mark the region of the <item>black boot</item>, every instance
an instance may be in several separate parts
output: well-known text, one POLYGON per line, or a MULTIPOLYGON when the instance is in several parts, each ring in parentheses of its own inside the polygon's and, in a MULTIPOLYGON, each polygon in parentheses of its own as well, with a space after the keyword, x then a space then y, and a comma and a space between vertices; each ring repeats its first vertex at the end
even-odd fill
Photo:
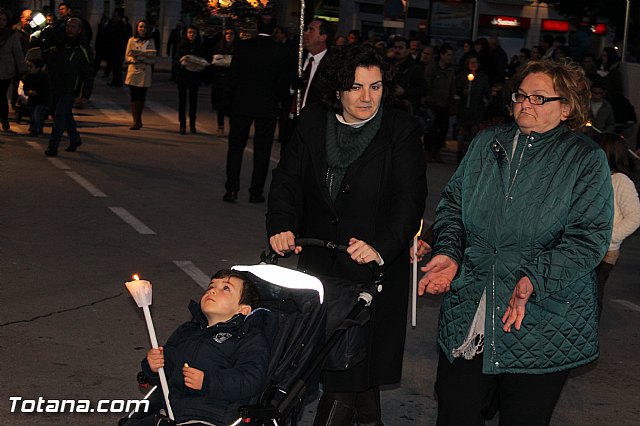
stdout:
POLYGON ((325 392, 319 400, 313 426, 352 426, 356 414, 355 410, 354 401, 355 394, 331 393, 325 392))
POLYGON ((356 401, 356 424, 359 426, 384 426, 381 417, 380 392, 378 387, 373 387, 365 391, 357 394, 356 401))

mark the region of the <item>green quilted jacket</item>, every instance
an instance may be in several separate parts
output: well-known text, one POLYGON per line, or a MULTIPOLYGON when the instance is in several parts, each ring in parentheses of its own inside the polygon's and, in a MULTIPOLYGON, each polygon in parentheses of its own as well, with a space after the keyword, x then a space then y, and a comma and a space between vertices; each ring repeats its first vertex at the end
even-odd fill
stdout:
POLYGON ((598 357, 596 292, 597 288, 594 270, 606 252, 611 237, 613 220, 613 195, 609 169, 604 152, 586 136, 572 132, 562 125, 543 134, 520 135, 512 155, 517 126, 510 124, 484 131, 475 138, 467 154, 444 190, 436 212, 434 254, 445 254, 461 265, 441 308, 438 343, 449 359, 453 360, 452 350, 459 347, 465 340, 482 294, 486 288, 486 310, 483 359, 483 374, 524 373, 539 374, 558 371, 588 363, 598 357), (534 287, 521 328, 508 333, 503 331, 501 320, 518 279, 528 276, 534 287))

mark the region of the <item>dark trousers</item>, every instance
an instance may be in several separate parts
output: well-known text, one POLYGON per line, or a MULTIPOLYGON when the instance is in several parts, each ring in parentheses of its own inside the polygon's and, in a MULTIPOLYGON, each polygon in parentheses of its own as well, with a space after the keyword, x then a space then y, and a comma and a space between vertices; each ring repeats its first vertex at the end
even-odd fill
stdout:
POLYGON ((187 96, 189 99, 189 115, 190 125, 194 128, 196 121, 199 85, 189 85, 178 83, 179 103, 178 114, 179 112, 179 122, 181 126, 186 126, 186 112, 187 96))
POLYGON ((117 57, 111 57, 107 65, 109 70, 113 72, 113 75, 111 83, 116 86, 122 86, 123 82, 122 73, 122 66, 125 58, 117 57))
POLYGON ((108 76, 110 72, 110 63, 109 58, 107 52, 103 49, 96 49, 95 53, 94 64, 93 62, 94 70, 94 74, 97 74, 100 68, 102 62, 105 61, 106 63, 105 72, 104 70, 103 76, 108 76))
POLYGON ((609 277, 610 273, 614 266, 615 265, 602 261, 596 268, 596 273, 598 285, 598 297, 597 301, 598 305, 598 317, 600 317, 603 309, 603 304, 605 285, 609 277))
POLYGON ((440 150, 444 146, 449 127, 449 107, 442 107, 432 106, 435 117, 432 127, 427 135, 425 135, 425 149, 434 157, 439 156, 440 150))
POLYGON ((8 116, 9 110, 7 98, 7 93, 13 79, 7 79, 5 80, 0 80, 0 120, 4 122, 8 120, 8 116))
POLYGON ((230 192, 238 192, 240 185, 240 174, 243 155, 248 139, 252 123, 254 124, 253 159, 253 170, 249 192, 255 195, 262 195, 270 164, 270 157, 277 120, 276 118, 257 118, 236 114, 232 114, 230 118, 230 128, 228 140, 228 150, 226 168, 227 179, 225 185, 226 190, 230 192))
POLYGON ((80 139, 80 137, 73 114, 72 109, 74 101, 74 96, 71 94, 63 94, 54 98, 54 117, 51 135, 48 146, 56 148, 58 147, 62 136, 65 130, 66 130, 70 140, 70 145, 76 145, 80 139))
POLYGON ((30 120, 29 131, 31 132, 40 134, 43 130, 43 125, 48 112, 48 105, 30 105, 30 120))
POLYGON ((560 372, 543 374, 506 374, 490 375, 482 373, 483 354, 479 354, 472 361, 458 358, 452 363, 440 352, 435 389, 438 402, 438 414, 437 425, 465 426, 482 425, 497 412, 499 412, 499 425, 504 426, 541 426, 549 424, 553 411, 570 371, 566 370, 560 372))
POLYGON ((226 108, 225 91, 223 88, 212 85, 211 94, 211 99, 212 109, 216 110, 217 116, 217 124, 219 128, 224 127, 224 123, 226 108))
POLYGON ((131 102, 142 102, 144 103, 146 101, 147 87, 140 87, 129 85, 130 91, 130 98, 131 102))

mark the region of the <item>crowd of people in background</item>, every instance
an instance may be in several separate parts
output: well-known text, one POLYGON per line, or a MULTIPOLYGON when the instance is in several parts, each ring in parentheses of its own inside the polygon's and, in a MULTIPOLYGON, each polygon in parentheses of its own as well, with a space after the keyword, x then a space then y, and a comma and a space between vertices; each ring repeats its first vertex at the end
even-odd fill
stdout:
MULTIPOLYGON (((372 46, 395 67, 394 88, 395 106, 417 116, 423 125, 426 161, 443 162, 443 148, 456 151, 458 162, 462 159, 473 136, 483 129, 512 120, 508 108, 509 79, 529 61, 547 58, 560 61, 568 58, 581 64, 591 83, 592 100, 589 117, 591 130, 622 133, 637 126, 637 118, 632 105, 623 93, 619 56, 616 49, 607 46, 600 52, 591 52, 589 36, 578 20, 572 19, 568 36, 543 34, 537 45, 524 48, 510 58, 496 37, 486 37, 454 43, 429 44, 422 33, 412 32, 409 37, 398 35, 366 39, 356 28, 344 36, 335 34, 321 19, 323 33, 329 35, 322 46, 305 42, 305 48, 331 52, 346 46, 362 44, 372 46)), ((47 83, 49 70, 41 54, 26 55, 34 47, 43 48, 64 36, 67 20, 73 17, 80 21, 81 27, 77 40, 92 62, 93 74, 109 79, 108 86, 120 87, 127 83, 131 89, 132 130, 139 130, 146 89, 151 85, 154 57, 161 53, 160 34, 154 22, 143 20, 144 35, 132 27, 122 9, 115 9, 111 17, 103 15, 95 31, 76 7, 61 1, 56 14, 49 10, 43 12, 46 17, 44 28, 30 25, 34 12, 25 8, 14 21, 9 12, 0 13, 0 90, 9 95, 0 102, 0 120, 3 131, 10 131, 9 104, 16 112, 17 122, 27 113, 32 115, 30 136, 39 136, 46 113, 55 110, 47 83), (131 42, 145 45, 146 54, 132 56, 131 42), (131 75, 144 68, 144 77, 131 75), (38 81, 38 89, 34 89, 34 80, 38 81)), ((203 83, 210 86, 212 109, 216 111, 218 136, 226 136, 225 117, 229 116, 233 94, 230 89, 232 60, 239 37, 236 27, 225 27, 218 31, 186 24, 180 19, 166 41, 166 53, 171 59, 171 79, 178 85, 179 134, 186 134, 188 117, 190 133, 195 133, 199 88, 203 83)), ((273 40, 287 49, 289 61, 287 78, 296 85, 298 40, 285 27, 276 25, 272 35, 273 40)), ((298 89, 292 85, 290 91, 279 98, 279 139, 284 149, 293 129, 292 112, 293 92, 298 89)), ((75 89, 74 107, 81 107, 88 97, 83 88, 92 86, 81 82, 75 89)), ((629 146, 636 148, 637 140, 628 141, 629 146)), ((637 135, 633 130, 625 135, 637 135)))

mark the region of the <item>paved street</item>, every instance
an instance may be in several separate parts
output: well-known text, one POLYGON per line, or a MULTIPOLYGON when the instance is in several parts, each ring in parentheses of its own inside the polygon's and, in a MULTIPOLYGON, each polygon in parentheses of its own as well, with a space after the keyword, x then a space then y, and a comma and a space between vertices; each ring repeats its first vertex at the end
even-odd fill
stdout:
MULTIPOLYGON (((91 104, 76 113, 84 143, 77 153, 64 152, 69 140, 64 139, 57 159, 45 158, 46 137, 28 138, 26 124, 11 124, 15 134, 0 134, 0 384, 0 424, 23 425, 113 425, 122 414, 90 413, 86 414, 12 413, 10 397, 57 399, 120 400, 140 398, 135 376, 150 344, 142 315, 123 285, 135 272, 154 283, 152 312, 159 341, 163 342, 178 325, 190 318, 186 307, 190 298, 198 298, 209 275, 222 267, 258 262, 260 252, 267 248, 264 224, 265 204, 249 204, 248 186, 252 162, 250 151, 245 155, 241 190, 237 204, 222 203, 227 139, 214 136, 217 126, 210 108, 210 87, 201 88, 198 134, 178 135, 177 90, 165 73, 157 73, 143 117, 144 129, 131 132, 127 89, 108 88, 105 80, 98 79, 91 104)), ((637 425, 640 421, 640 330, 640 237, 637 233, 623 243, 621 257, 609 280, 601 328, 601 358, 596 362, 573 372, 559 402, 552 425, 637 425)), ((409 327, 402 386, 383 391, 383 417, 388 426, 434 425, 436 404, 432 394, 437 355, 435 337, 440 297, 431 297, 418 300, 418 328, 409 327)), ((440 190, 453 172, 455 164, 429 164, 429 194, 425 219, 432 220, 440 190)), ((314 405, 306 408, 301 424, 310 426, 314 405)), ((279 146, 274 144, 273 165, 277 163, 279 146)))

